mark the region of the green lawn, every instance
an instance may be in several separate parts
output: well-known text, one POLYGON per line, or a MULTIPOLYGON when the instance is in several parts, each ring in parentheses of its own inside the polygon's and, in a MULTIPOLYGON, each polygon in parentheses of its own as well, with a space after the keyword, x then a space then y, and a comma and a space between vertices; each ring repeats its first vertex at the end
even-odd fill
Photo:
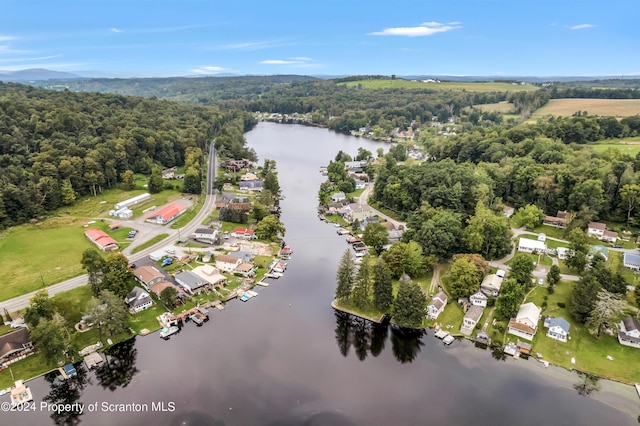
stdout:
POLYGON ((346 196, 348 198, 352 198, 356 200, 357 203, 358 199, 365 189, 363 187, 362 189, 358 189, 353 192, 347 193, 346 196))
POLYGON ((134 254, 154 245, 155 244, 169 237, 169 234, 164 233, 156 236, 149 240, 133 248, 132 253, 133 254, 134 254))
POLYGON ((15 363, 11 364, 10 367, 0 372, 0 389, 8 388, 14 384, 14 380, 11 374, 12 372, 15 380, 27 380, 39 376, 57 368, 55 364, 47 361, 42 354, 35 354, 15 363))
MULTIPOLYGON (((541 306, 544 296, 548 297, 547 308, 543 310, 538 332, 533 341, 533 352, 540 352, 545 360, 569 369, 573 368, 603 377, 621 381, 628 383, 640 381, 640 369, 629 367, 640 363, 640 350, 620 345, 615 337, 603 334, 599 339, 589 333, 585 326, 576 322, 570 314, 569 308, 573 283, 562 282, 555 287, 555 293, 549 296, 545 287, 539 287, 534 290, 527 299, 541 306), (546 337, 546 330, 542 326, 543 318, 548 315, 565 318, 571 324, 570 333, 571 339, 564 343, 546 337), (566 308, 559 308, 558 302, 565 303, 566 308), (573 356, 576 360, 576 365, 570 363, 573 356), (613 361, 607 360, 607 356, 614 357, 613 361)), ((517 340, 516 336, 508 335, 511 340, 517 340)))
POLYGON ((426 323, 430 326, 435 326, 436 323, 440 324, 444 330, 448 331, 451 333, 455 334, 459 333, 462 323, 464 315, 462 308, 455 300, 450 300, 444 310, 436 320, 430 320, 426 323))
POLYGON ((47 226, 48 221, 39 224, 19 226, 3 231, 0 241, 0 270, 4 271, 3 281, 0 285, 0 300, 6 300, 41 288, 45 285, 49 285, 83 274, 80 262, 84 250, 95 247, 84 235, 84 229, 81 221, 70 222, 63 226, 47 226))
POLYGON ((631 270, 623 266, 623 253, 611 250, 609 253, 609 257, 608 262, 611 270, 615 272, 619 272, 627 281, 630 284, 635 284, 636 279, 637 275, 631 270))
POLYGON ((325 215, 325 218, 329 221, 333 223, 337 223, 341 225, 346 228, 349 228, 350 226, 343 218, 336 214, 333 214, 329 215, 325 215))
POLYGON ((559 239, 565 239, 565 234, 564 236, 566 230, 562 228, 559 228, 547 225, 540 225, 534 228, 532 232, 539 233, 545 233, 549 237, 559 239))
POLYGON ((170 226, 172 229, 176 229, 181 228, 190 222, 196 215, 200 210, 202 206, 204 198, 194 195, 194 205, 191 207, 184 213, 175 220, 170 226))
POLYGON ((86 307, 93 295, 89 285, 84 285, 73 289, 56 294, 51 299, 57 312, 61 313, 68 322, 71 327, 81 320, 81 317, 86 314, 86 307))

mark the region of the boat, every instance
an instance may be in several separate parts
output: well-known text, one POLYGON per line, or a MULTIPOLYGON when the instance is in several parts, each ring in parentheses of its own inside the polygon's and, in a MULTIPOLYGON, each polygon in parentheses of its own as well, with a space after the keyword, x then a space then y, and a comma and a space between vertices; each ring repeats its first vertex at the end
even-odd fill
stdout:
POLYGON ((254 291, 250 290, 246 290, 248 291, 244 292, 252 297, 254 297, 258 296, 258 293, 254 291))
POLYGON ((172 335, 178 332, 179 328, 176 326, 170 326, 169 328, 165 327, 161 330, 160 335, 160 337, 166 340, 167 339, 172 335))
POLYGON ((444 344, 449 345, 455 341, 455 339, 452 335, 448 334, 447 336, 443 338, 443 340, 444 344))
POLYGON ((439 330, 435 333, 435 337, 441 339, 443 339, 449 335, 450 335, 447 331, 443 330, 439 330))
POLYGON ((193 322, 198 326, 202 326, 204 322, 198 314, 192 314, 190 317, 193 322))
POLYGON ((269 283, 263 281, 259 281, 255 283, 257 284, 256 285, 262 286, 264 287, 268 287, 269 285, 269 283))
POLYGON ((251 299, 251 296, 246 293, 244 293, 240 295, 239 299, 244 302, 249 301, 247 300, 251 299))

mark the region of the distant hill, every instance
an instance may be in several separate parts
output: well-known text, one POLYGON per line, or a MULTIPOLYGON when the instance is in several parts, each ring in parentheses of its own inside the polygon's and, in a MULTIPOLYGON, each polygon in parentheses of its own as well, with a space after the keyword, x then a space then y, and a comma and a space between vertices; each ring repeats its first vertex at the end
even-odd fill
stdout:
POLYGON ((45 69, 41 69, 29 69, 14 71, 0 71, 0 80, 3 81, 19 82, 43 80, 64 80, 81 79, 82 77, 76 74, 66 72, 62 72, 45 69))
POLYGON ((554 82, 585 82, 609 80, 630 80, 639 79, 640 75, 636 76, 623 76, 618 75, 606 76, 501 76, 467 76, 445 75, 415 75, 411 76, 398 76, 401 78, 411 80, 416 80, 435 79, 443 81, 477 82, 494 81, 504 81, 511 82, 511 81, 535 83, 554 82))

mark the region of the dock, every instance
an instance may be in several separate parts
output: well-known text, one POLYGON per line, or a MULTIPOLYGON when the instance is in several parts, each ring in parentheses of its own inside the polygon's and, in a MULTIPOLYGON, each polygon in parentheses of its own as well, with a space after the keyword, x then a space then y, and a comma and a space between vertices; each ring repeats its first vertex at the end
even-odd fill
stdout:
POLYGON ((84 357, 84 362, 88 370, 90 370, 95 367, 101 364, 104 360, 101 354, 97 352, 94 352, 84 357))
POLYGON ((269 283, 263 281, 260 281, 256 282, 256 285, 266 287, 270 286, 269 285, 269 283))

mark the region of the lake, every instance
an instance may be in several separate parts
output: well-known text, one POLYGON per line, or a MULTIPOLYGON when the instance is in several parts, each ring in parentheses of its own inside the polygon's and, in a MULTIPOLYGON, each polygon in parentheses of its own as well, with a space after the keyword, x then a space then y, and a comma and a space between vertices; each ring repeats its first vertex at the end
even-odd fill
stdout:
POLYGON ((594 385, 573 373, 552 366, 547 369, 534 360, 493 359, 491 351, 477 348, 467 341, 457 341, 447 348, 429 332, 423 335, 390 327, 379 327, 335 313, 330 306, 334 294, 337 263, 347 246, 344 236, 337 236, 334 227, 318 220, 316 211, 318 186, 325 178, 318 172, 341 150, 354 155, 360 145, 372 151, 387 145, 311 127, 262 123, 245 136, 260 158, 276 159, 280 183, 286 198, 281 204, 287 233, 285 239, 294 252, 285 276, 266 288, 257 287, 259 296, 245 303, 231 301, 223 312, 212 312, 211 320, 200 328, 190 323, 177 335, 165 342, 155 333, 118 346, 112 356, 112 368, 82 374, 66 383, 40 377, 28 383, 36 400, 36 412, 2 414, 2 424, 23 425, 81 422, 88 425, 342 425, 579 425, 633 425, 640 410, 634 388, 602 380, 594 385), (54 416, 39 405, 43 398, 51 402, 81 402, 86 410, 81 414, 66 411, 54 416), (129 412, 112 411, 122 408, 129 412))

